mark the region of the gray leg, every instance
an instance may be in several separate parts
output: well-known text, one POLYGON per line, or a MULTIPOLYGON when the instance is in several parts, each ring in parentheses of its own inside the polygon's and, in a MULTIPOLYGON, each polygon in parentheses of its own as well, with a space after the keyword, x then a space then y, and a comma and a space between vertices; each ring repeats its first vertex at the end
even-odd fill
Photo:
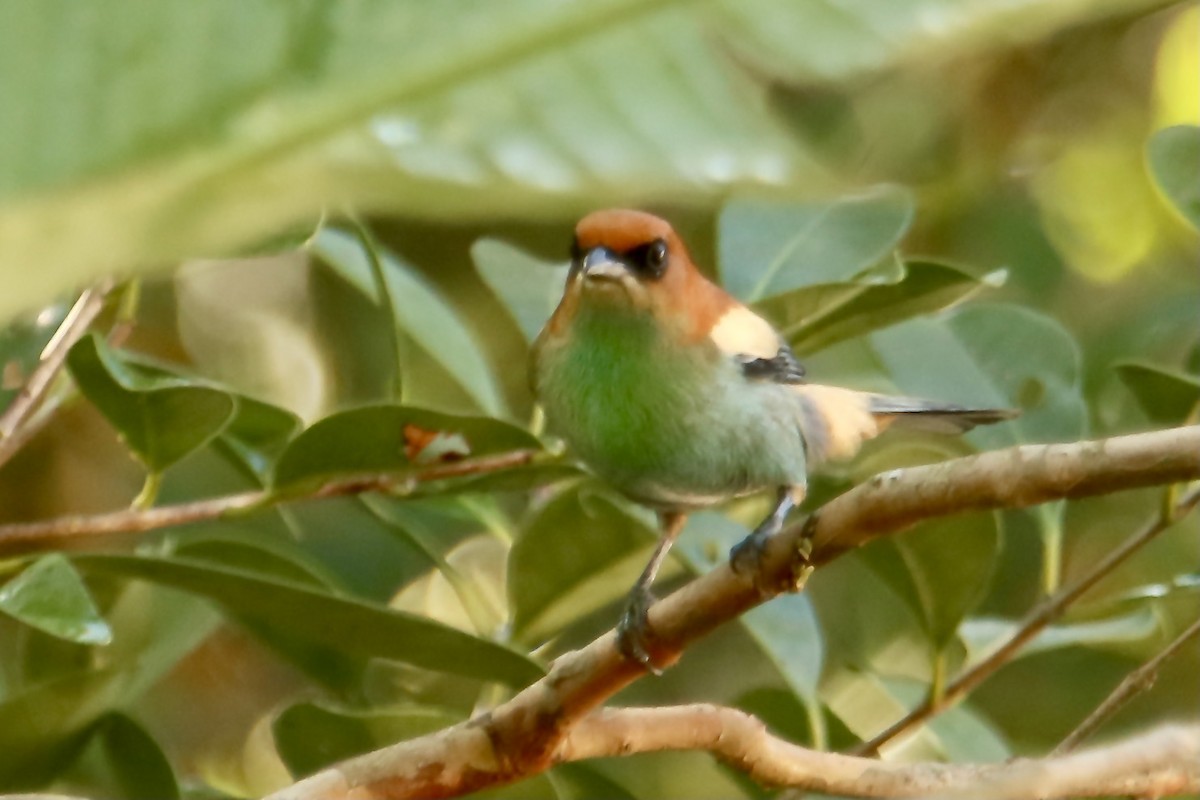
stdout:
POLYGON ((779 489, 777 504, 768 517, 746 538, 731 549, 730 554, 731 566, 734 571, 741 574, 755 573, 758 569, 767 541, 781 530, 788 514, 797 505, 796 494, 793 487, 786 486, 779 489))
POLYGON ((648 610, 655 600, 651 586, 672 545, 684 526, 687 515, 675 512, 665 512, 658 515, 662 532, 658 543, 649 561, 630 592, 625 610, 617 627, 617 648, 625 657, 641 664, 655 674, 660 674, 652 662, 646 646, 650 633, 648 621, 648 610))

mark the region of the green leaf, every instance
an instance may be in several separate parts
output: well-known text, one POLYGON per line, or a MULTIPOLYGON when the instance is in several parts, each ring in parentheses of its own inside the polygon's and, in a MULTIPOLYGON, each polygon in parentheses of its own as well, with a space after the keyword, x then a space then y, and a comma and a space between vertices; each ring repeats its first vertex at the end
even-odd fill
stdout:
POLYGON ((84 672, 44 683, 5 699, 0 704, 0 782, 8 790, 43 787, 73 761, 86 743, 91 723, 111 707, 119 695, 120 676, 112 670, 84 672))
POLYGON ((1080 384, 1081 358, 1075 340, 1058 322, 1036 311, 1007 304, 976 304, 954 311, 939 319, 915 319, 872 335, 871 343, 901 393, 973 406, 1021 409, 1021 416, 1011 422, 981 427, 967 435, 969 439, 982 448, 996 448, 1024 442, 1074 441, 1086 433, 1087 415, 1080 384))
POLYGON ((5 326, 0 326, 0 411, 7 408, 37 365, 42 351, 62 322, 68 312, 68 306, 63 303, 56 303, 27 318, 18 319, 5 326))
POLYGON ((475 241, 471 248, 471 255, 477 272, 490 289, 502 302, 528 341, 532 343, 554 310, 561 296, 569 265, 561 262, 548 262, 534 257, 520 249, 499 240, 486 238, 475 241))
POLYGON ((91 740, 80 755, 79 762, 71 771, 76 774, 82 771, 93 794, 100 794, 99 787, 104 787, 103 795, 137 800, 173 800, 179 797, 179 787, 170 764, 162 750, 145 728, 123 713, 111 712, 98 719, 91 729, 91 740))
POLYGON ((1169 368, 1140 361, 1127 361, 1115 365, 1119 378, 1134 395, 1140 407, 1154 423, 1165 427, 1182 424, 1190 418, 1200 401, 1200 377, 1169 368))
MULTIPOLYGON (((855 735, 865 741, 884 729, 925 698, 926 688, 915 681, 896 678, 885 678, 872 673, 845 670, 836 673, 822 684, 822 697, 830 711, 855 735)), ((965 702, 946 710, 908 739, 888 749, 889 756, 895 751, 906 759, 921 761, 945 760, 991 762, 1001 761, 1011 755, 1010 749, 998 732, 965 702)))
POLYGON ((719 263, 724 284, 731 293, 746 302, 754 302, 810 284, 843 281, 882 259, 896 246, 912 222, 914 201, 905 189, 882 185, 868 194, 821 203, 778 204, 755 200, 736 200, 722 207, 718 222, 719 263))
POLYGON ((1147 147, 1150 171, 1161 189, 1173 205, 1194 228, 1200 231, 1200 183, 1195 176, 1200 175, 1200 126, 1179 125, 1158 131, 1151 137, 1147 147))
POLYGON ((269 475, 274 459, 301 427, 302 422, 294 413, 278 406, 238 394, 236 414, 219 437, 220 442, 230 448, 254 473, 260 480, 269 475))
POLYGON ((400 471, 437 460, 442 456, 473 457, 523 449, 541 449, 537 438, 523 429, 492 418, 452 415, 425 409, 392 405, 374 405, 339 412, 316 422, 290 442, 278 459, 273 480, 274 486, 287 486, 322 480, 339 475, 400 471), (423 446, 423 434, 437 434, 429 446, 423 446), (409 460, 406 449, 415 454, 415 460, 409 460))
POLYGON ((886 582, 915 611, 930 642, 932 655, 940 655, 953 640, 962 622, 984 597, 996 565, 1000 542, 996 515, 990 511, 947 520, 930 521, 903 535, 876 542, 862 551, 862 556, 874 572, 886 582))
MULTIPOLYGON (((478 344, 460 318, 458 313, 415 269, 396 254, 379 248, 373 255, 379 259, 387 286, 386 296, 393 305, 392 313, 397 324, 468 393, 483 411, 496 416, 504 406, 490 370, 478 344)), ((360 238, 338 230, 325 228, 310 242, 311 252, 376 303, 384 302, 371 270, 371 257, 360 238)))
POLYGON ((362 711, 348 710, 310 702, 303 702, 289 707, 278 715, 272 725, 274 740, 280 756, 291 773, 297 777, 309 775, 335 762, 401 741, 437 731, 462 720, 447 710, 422 706, 374 709, 362 711))
MULTIPOLYGON (((1138 652, 1137 646, 1155 638, 1161 631, 1160 620, 1152 608, 1142 607, 1132 612, 1102 619, 1053 625, 1044 629, 1022 647, 1017 657, 1024 658, 1040 653, 1070 647, 1086 647, 1098 650, 1114 650, 1119 653, 1138 652)), ((983 617, 965 621, 958 632, 967 649, 967 665, 975 664, 1017 633, 1020 624, 1011 620, 983 617)))
POLYGON ((945 66, 967 55, 978 57, 994 48, 1003 51, 1048 35, 1060 29, 1081 26, 1091 20, 1163 5, 1162 0, 1123 0, 1014 3, 996 0, 965 3, 943 0, 911 0, 902 4, 789 3, 778 0, 725 0, 716 6, 720 13, 714 23, 736 58, 780 83, 810 87, 861 78, 874 73, 921 65, 927 69, 945 66))
POLYGON ((355 599, 337 596, 323 590, 234 568, 180 558, 172 559, 111 555, 78 556, 77 563, 87 571, 139 578, 207 597, 239 615, 261 623, 282 634, 340 650, 351 655, 392 659, 427 669, 522 686, 541 676, 542 668, 525 655, 507 647, 423 618, 355 599))
POLYGON ((576 762, 557 765, 547 773, 560 800, 593 800, 597 798, 605 798, 609 800, 638 800, 636 796, 624 787, 588 764, 576 762))
POLYGON ((912 317, 944 309, 972 296, 985 288, 1002 284, 1007 274, 999 271, 978 277, 959 267, 925 260, 897 260, 866 270, 846 281, 808 286, 760 302, 757 307, 777 327, 798 353, 812 353, 852 337, 866 334, 912 317))
POLYGON ((61 554, 54 553, 41 557, 0 588, 0 610, 24 623, 56 637, 81 644, 104 645, 112 642, 112 632, 108 624, 101 616, 87 588, 69 560, 61 554))
POLYGON ((177 378, 150 377, 128 365, 98 336, 94 334, 80 340, 70 351, 67 361, 72 375, 81 391, 117 430, 126 444, 152 473, 160 472, 206 444, 226 427, 235 414, 236 404, 232 395, 214 387, 177 378))
POLYGON ((516 639, 530 643, 542 641, 566 625, 627 594, 648 556, 648 550, 657 534, 602 495, 578 486, 566 489, 550 500, 526 523, 510 554, 507 585, 514 614, 513 628, 516 639))

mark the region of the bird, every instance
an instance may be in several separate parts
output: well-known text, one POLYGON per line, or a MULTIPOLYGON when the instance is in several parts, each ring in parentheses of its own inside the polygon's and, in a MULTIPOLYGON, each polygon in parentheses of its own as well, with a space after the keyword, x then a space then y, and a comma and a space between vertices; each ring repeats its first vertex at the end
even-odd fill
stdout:
POLYGON ((782 529, 786 516, 804 500, 809 471, 826 461, 851 458, 863 443, 893 425, 954 434, 1014 417, 1010 409, 975 408, 809 383, 804 367, 787 342, 771 324, 706 277, 694 263, 684 243, 666 220, 636 209, 606 209, 587 214, 576 224, 563 296, 531 347, 530 382, 548 429, 560 437, 590 471, 627 498, 657 512, 661 533, 654 552, 628 595, 617 629, 617 646, 622 655, 657 673, 649 654, 652 638, 648 618, 654 578, 691 512, 767 489, 776 492, 773 509, 756 529, 730 552, 733 569, 752 573, 768 539, 782 529))

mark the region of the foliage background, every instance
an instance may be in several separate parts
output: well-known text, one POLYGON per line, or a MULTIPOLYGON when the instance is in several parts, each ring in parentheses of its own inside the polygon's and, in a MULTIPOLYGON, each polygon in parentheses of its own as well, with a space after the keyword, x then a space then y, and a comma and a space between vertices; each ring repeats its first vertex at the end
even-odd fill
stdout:
MULTIPOLYGON (((116 295, 137 322, 121 351, 89 337, 73 349, 56 419, 0 472, 0 514, 10 522, 116 509, 134 500, 170 504, 269 485, 301 493, 319 477, 365 468, 409 468, 399 443, 406 421, 444 432, 419 459, 529 446, 540 431, 524 379, 527 341, 556 299, 569 228, 580 213, 609 204, 645 206, 671 217, 703 264, 788 331, 816 380, 1024 408, 1022 421, 956 441, 894 437, 816 481, 817 501, 880 469, 1025 441, 1065 441, 1177 424, 1193 413, 1199 391, 1200 5, 1150 0, 603 2, 123 2, 118 9, 59 0, 0 1, 0 258, 6 403, 81 286, 113 272, 141 277, 116 295), (407 406, 486 420, 414 415, 407 406)), ((529 680, 543 661, 609 627, 654 538, 645 514, 610 496, 552 452, 535 465, 493 483, 441 482, 408 499, 380 496, 291 502, 253 514, 152 534, 68 544, 66 556, 12 555, 0 597, 0 787, 52 787, 106 798, 260 794, 335 758, 460 719, 529 680)), ((736 702, 795 740, 840 750, 872 736, 1011 626, 1045 592, 1095 561, 1159 508, 1162 492, 1145 491, 1027 512, 959 518, 869 546, 818 572, 803 595, 779 599, 705 641, 664 677, 631 686, 620 703, 736 702)), ((1185 520, 1108 579, 1010 666, 887 758, 993 759, 1045 752, 1200 610, 1197 525, 1185 520)), ((665 754, 567 767, 508 792, 523 797, 767 795, 703 755, 665 754)), ((1166 719, 1196 716, 1200 651, 1192 646, 1102 732, 1105 737, 1166 719)), ((709 567, 766 507, 757 499, 693 519, 666 582, 709 567)))

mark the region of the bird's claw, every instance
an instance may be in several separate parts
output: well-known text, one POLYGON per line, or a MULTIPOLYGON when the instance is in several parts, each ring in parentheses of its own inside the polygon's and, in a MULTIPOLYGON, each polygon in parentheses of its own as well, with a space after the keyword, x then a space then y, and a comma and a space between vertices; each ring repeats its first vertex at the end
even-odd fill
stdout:
POLYGON ((655 599, 648 590, 636 589, 631 595, 616 630, 618 651, 627 659, 639 664, 655 675, 662 675, 661 670, 654 664, 647 647, 648 642, 652 635, 648 618, 648 609, 655 599))
POLYGON ((750 575, 756 578, 756 583, 759 575, 767 541, 770 533, 760 527, 737 544, 730 551, 730 564, 733 571, 741 575, 750 575))

